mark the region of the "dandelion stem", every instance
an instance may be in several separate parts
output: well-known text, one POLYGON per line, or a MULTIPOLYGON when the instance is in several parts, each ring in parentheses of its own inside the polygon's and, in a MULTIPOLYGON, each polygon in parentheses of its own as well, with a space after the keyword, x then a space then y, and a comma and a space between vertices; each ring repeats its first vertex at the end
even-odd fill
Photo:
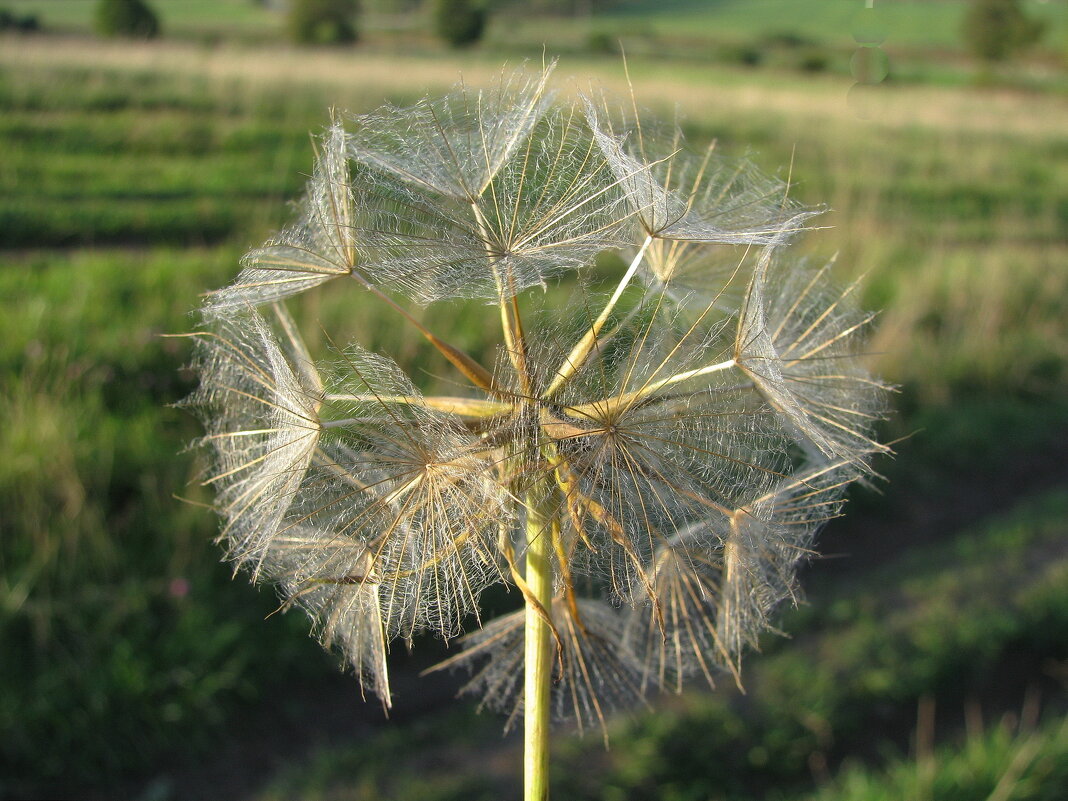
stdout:
MULTIPOLYGON (((482 419, 508 413, 514 409, 514 404, 489 400, 442 396, 406 396, 378 395, 371 393, 336 393, 323 396, 325 402, 344 402, 378 404, 393 404, 424 407, 466 418, 482 419)), ((341 425, 343 421, 332 421, 324 426, 329 427, 341 425)))
POLYGON ((542 396, 547 399, 551 397, 561 386, 577 372, 596 345, 598 335, 644 258, 645 254, 653 240, 652 236, 647 236, 601 313, 588 330, 574 347, 558 369, 554 378, 542 396))
POLYGON ((548 801, 549 720, 551 675, 551 643, 549 622, 545 618, 552 605, 553 581, 551 558, 553 515, 550 502, 552 495, 551 486, 534 487, 527 495, 527 520, 526 581, 533 596, 543 608, 539 610, 528 600, 526 605, 525 628, 524 762, 524 801, 548 801))

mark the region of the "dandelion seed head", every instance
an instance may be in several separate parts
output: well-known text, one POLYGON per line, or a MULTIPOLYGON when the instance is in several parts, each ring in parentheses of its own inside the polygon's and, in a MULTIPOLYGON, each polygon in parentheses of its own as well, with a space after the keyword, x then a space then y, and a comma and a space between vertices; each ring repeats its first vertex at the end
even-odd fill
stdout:
POLYGON ((887 387, 865 371, 858 358, 871 316, 855 310, 855 286, 833 291, 828 268, 813 271, 785 254, 814 213, 791 198, 789 185, 742 162, 688 147, 677 125, 660 127, 596 94, 578 103, 556 100, 547 86, 550 69, 507 72, 487 90, 460 85, 445 97, 335 119, 318 141, 315 166, 295 222, 246 257, 235 283, 207 297, 195 356, 202 383, 189 401, 205 421, 205 447, 228 559, 278 588, 284 607, 304 608, 321 643, 342 653, 365 689, 389 704, 388 643, 424 632, 461 639, 460 653, 447 663, 473 670, 467 689, 514 722, 523 713, 524 642, 534 621, 550 630, 554 647, 553 714, 602 729, 612 711, 693 679, 741 681, 742 656, 771 627, 777 606, 798 598, 797 567, 812 554, 817 530, 840 512, 847 484, 869 473, 887 387), (353 342, 315 363, 280 301, 329 281, 331 292, 355 288, 354 304, 376 302, 418 331, 457 372, 447 378, 454 395, 423 395, 400 363, 353 342), (482 298, 502 326, 489 369, 433 331, 409 307, 456 298, 482 298), (491 621, 480 619, 480 594, 498 582, 515 586, 526 608, 491 621), (607 253, 623 254, 626 270, 611 270, 607 253))

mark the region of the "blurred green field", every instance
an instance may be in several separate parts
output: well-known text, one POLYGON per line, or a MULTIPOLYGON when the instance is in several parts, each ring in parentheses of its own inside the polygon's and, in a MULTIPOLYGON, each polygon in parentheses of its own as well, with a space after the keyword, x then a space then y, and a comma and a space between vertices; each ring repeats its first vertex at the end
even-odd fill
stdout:
MULTIPOLYGON (((959 27, 968 3, 962 0, 902 0, 875 4, 872 10, 861 0, 656 0, 620 0, 614 3, 602 3, 596 12, 556 16, 551 24, 558 30, 561 22, 577 27, 591 24, 622 27, 653 26, 657 32, 712 39, 744 39, 774 35, 798 37, 840 45, 851 42, 854 29, 874 19, 888 40, 906 46, 934 46, 952 49, 959 48, 959 27)), ((157 10, 166 30, 182 35, 217 31, 232 35, 279 32, 285 15, 278 4, 248 0, 154 0, 151 5, 157 10)), ((20 14, 36 14, 43 25, 61 31, 87 31, 92 24, 94 3, 83 0, 6 0, 4 5, 20 14)), ((1063 4, 1025 0, 1024 10, 1053 26, 1053 46, 1060 42, 1068 16, 1063 4)), ((371 1, 363 9, 373 23, 407 14, 418 17, 419 11, 386 11, 392 6, 413 8, 413 3, 371 1)), ((524 17, 523 5, 500 2, 490 4, 501 17, 524 17)), ((527 12, 532 22, 542 15, 527 12)))
MULTIPOLYGON (((546 45, 551 53, 617 58, 620 45, 633 55, 651 55, 660 60, 732 64, 763 68, 848 75, 857 31, 873 31, 885 37, 882 45, 889 56, 892 80, 967 82, 974 69, 966 58, 960 29, 969 0, 885 0, 867 8, 863 0, 618 0, 587 5, 579 3, 527 3, 499 0, 489 3, 491 13, 482 49, 510 59, 519 54, 538 59, 546 45)), ((252 0, 153 0, 165 37, 208 42, 228 41, 267 42, 285 38, 285 14, 281 3, 252 0)), ((444 49, 430 34, 429 16, 421 4, 404 0, 370 0, 362 4, 360 23, 362 46, 395 53, 444 49)), ((1045 83, 1054 80, 1065 89, 1061 67, 1068 52, 1068 8, 1061 2, 1022 0, 1026 14, 1042 21, 1047 28, 1028 67, 1010 70, 1017 81, 1045 83)), ((21 14, 32 14, 47 31, 84 34, 92 30, 93 0, 7 0, 2 6, 21 14)))
MULTIPOLYGON (((229 281, 241 254, 283 223, 312 163, 308 133, 324 126, 330 105, 359 111, 442 88, 462 69, 468 83, 484 82, 500 65, 495 53, 397 55, 205 46, 199 43, 103 44, 80 38, 0 39, 0 563, 0 798, 75 792, 80 797, 197 798, 227 794, 245 799, 514 798, 519 753, 494 720, 449 697, 459 683, 413 676, 442 653, 439 642, 420 643, 414 656, 394 654, 402 682, 393 722, 360 704, 354 681, 339 677, 296 615, 267 617, 277 603, 221 567, 193 456, 180 452, 198 430, 189 415, 168 407, 191 388, 185 343, 159 335, 187 331, 200 294, 229 281)), ((862 491, 823 539, 831 558, 813 564, 806 582, 811 602, 782 621, 792 640, 774 639, 749 660, 748 693, 692 691, 614 725, 612 749, 562 733, 557 744, 559 797, 587 799, 981 799, 1052 800, 1068 795, 1063 726, 1068 658, 1068 313, 1068 101, 1055 91, 914 86, 880 86, 872 119, 859 119, 847 100, 848 79, 634 59, 629 63, 639 101, 663 113, 679 107, 688 136, 791 176, 797 198, 833 207, 804 245, 815 259, 835 253, 842 280, 866 272, 866 303, 885 310, 871 345, 873 366, 902 389, 886 438, 902 438, 879 493, 862 491)), ((443 372, 426 345, 387 325, 356 294, 334 291, 301 298, 295 311, 341 340, 351 337, 425 367, 427 383, 443 372)), ((562 92, 595 77, 616 91, 626 87, 616 61, 576 55, 560 64, 562 92)), ((467 322, 452 339, 476 352, 484 330, 467 322)), ((444 329, 463 309, 435 308, 433 324, 444 329)))
MULTIPOLYGON (((149 5, 159 13, 165 33, 191 36, 220 33, 230 36, 237 34, 251 38, 276 35, 282 27, 283 14, 264 4, 243 0, 157 0, 149 5)), ((60 32, 88 32, 93 26, 95 3, 90 0, 7 0, 4 5, 19 14, 34 14, 45 28, 60 32)))
MULTIPOLYGON (((803 0, 797 3, 786 0, 722 0, 710 3, 699 0, 671 0, 653 5, 641 0, 621 3, 618 15, 650 19, 659 25, 677 25, 678 30, 716 29, 719 35, 788 34, 840 44, 851 43, 854 30, 871 30, 872 20, 888 42, 908 46, 935 46, 950 49, 960 48, 959 29, 968 4, 957 0, 900 0, 894 2, 874 2, 869 10, 866 3, 854 3, 849 0, 803 0)), ((1042 18, 1057 27, 1065 23, 1065 8, 1036 0, 1024 3, 1025 12, 1042 18)))

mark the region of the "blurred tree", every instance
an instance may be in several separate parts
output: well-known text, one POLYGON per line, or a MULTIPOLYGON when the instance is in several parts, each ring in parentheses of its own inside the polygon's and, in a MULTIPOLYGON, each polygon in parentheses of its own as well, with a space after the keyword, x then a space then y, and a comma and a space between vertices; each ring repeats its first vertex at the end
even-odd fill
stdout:
POLYGON ((30 33, 40 30, 40 25, 36 15, 29 14, 25 15, 19 15, 4 6, 0 11, 0 31, 13 31, 23 33, 30 33))
POLYGON ((413 12, 417 11, 422 4, 421 0, 363 0, 363 7, 367 10, 381 13, 392 14, 399 14, 413 12))
POLYGON ((597 12, 605 10, 619 4, 619 0, 526 0, 526 2, 515 2, 515 0, 497 0, 491 5, 498 6, 510 6, 539 14, 554 14, 572 16, 589 16, 597 12))
POLYGON ((289 7, 289 32, 294 41, 304 44, 343 44, 355 42, 358 38, 356 19, 359 8, 358 0, 292 0, 289 7))
POLYGON ((1039 41, 1045 27, 1042 21, 1029 18, 1022 9, 1018 0, 974 0, 964 19, 963 32, 965 42, 975 55, 987 62, 1004 61, 1014 53, 1039 41))
POLYGON ((160 32, 159 20, 155 12, 142 0, 98 0, 95 12, 94 27, 98 34, 109 37, 116 36, 149 39, 158 36, 160 32))
POLYGON ((452 47, 465 47, 478 41, 483 34, 486 18, 485 7, 470 0, 433 0, 433 22, 435 33, 452 47))

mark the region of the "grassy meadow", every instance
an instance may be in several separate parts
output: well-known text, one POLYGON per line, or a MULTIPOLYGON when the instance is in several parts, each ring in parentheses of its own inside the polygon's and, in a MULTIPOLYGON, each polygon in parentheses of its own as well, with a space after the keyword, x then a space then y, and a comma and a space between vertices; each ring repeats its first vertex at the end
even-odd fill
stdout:
MULTIPOLYGON (((519 743, 469 699, 453 700, 463 676, 417 675, 447 652, 433 639, 392 655, 398 694, 390 721, 310 638, 299 615, 272 615, 278 601, 222 566, 194 455, 182 450, 199 431, 190 414, 170 406, 192 389, 187 342, 162 335, 189 331, 200 295, 231 280, 241 254, 283 225, 311 167, 310 133, 323 128, 331 107, 361 111, 446 88, 461 70, 470 85, 488 81, 503 61, 499 30, 484 49, 454 55, 435 48, 399 52, 400 24, 362 49, 314 51, 264 45, 278 21, 250 3, 189 3, 183 36, 150 44, 99 42, 86 37, 86 2, 14 0, 8 6, 38 12, 60 34, 0 38, 0 664, 0 797, 283 800, 500 799, 518 795, 519 743), (247 34, 240 45, 218 46, 198 26, 247 34)), ((877 466, 888 480, 854 494, 844 519, 832 522, 804 579, 808 603, 783 615, 783 630, 746 664, 746 692, 694 688, 613 722, 608 752, 598 737, 561 730, 554 744, 557 797, 582 800, 1055 801, 1068 794, 1068 425, 1068 109, 1062 75, 1047 49, 1028 62, 1026 79, 976 87, 956 79, 891 82, 875 89, 864 117, 848 99, 848 68, 809 72, 634 55, 628 63, 639 102, 663 114, 679 113, 688 137, 790 177, 796 198, 831 208, 802 246, 815 259, 836 258, 841 281, 864 274, 866 305, 884 310, 870 344, 872 366, 901 388, 884 434, 898 454, 877 466)), ((301 319, 423 367, 428 385, 445 370, 428 346, 392 326, 355 292, 332 287, 292 303, 301 319)), ((579 91, 592 79, 614 91, 627 91, 619 59, 583 51, 563 57, 559 91, 579 91)), ((937 4, 940 23, 910 27, 899 3, 888 16, 903 48, 944 48, 958 4, 937 4)), ((493 323, 459 305, 422 312, 475 355, 493 323)), ((744 23, 738 3, 724 3, 718 21, 728 40, 758 42, 768 31, 744 23)), ((645 25, 643 8, 624 7, 612 17, 574 24, 575 43, 593 26, 645 25)), ((839 24, 839 8, 821 18, 781 20, 810 37, 839 24)), ((690 18, 663 14, 655 30, 676 37, 690 18)), ((1049 3, 1053 48, 1063 34, 1063 8, 1049 3)), ((672 9, 712 24, 695 2, 672 9)), ((544 20, 516 23, 532 43, 544 20)), ((968 63, 959 53, 946 57, 955 71, 968 63)))

